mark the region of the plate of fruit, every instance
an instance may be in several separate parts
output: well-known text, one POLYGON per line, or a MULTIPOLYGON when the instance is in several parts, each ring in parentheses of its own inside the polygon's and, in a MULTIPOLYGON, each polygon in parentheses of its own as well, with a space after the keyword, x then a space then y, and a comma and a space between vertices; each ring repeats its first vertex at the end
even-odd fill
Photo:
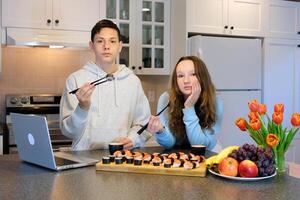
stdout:
POLYGON ((233 180, 248 181, 254 181, 268 179, 277 175, 276 171, 275 158, 271 148, 265 148, 257 147, 252 144, 245 144, 242 146, 230 146, 224 149, 218 154, 211 157, 206 160, 206 164, 209 172, 214 175, 217 176, 233 180))

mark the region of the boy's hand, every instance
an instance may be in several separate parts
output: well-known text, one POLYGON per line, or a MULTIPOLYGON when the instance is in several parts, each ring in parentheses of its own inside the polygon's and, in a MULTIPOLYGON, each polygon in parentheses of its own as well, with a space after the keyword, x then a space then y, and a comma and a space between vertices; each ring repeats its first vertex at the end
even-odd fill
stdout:
POLYGON ((90 108, 91 102, 91 96, 95 88, 94 84, 86 83, 81 87, 80 87, 78 91, 75 94, 79 102, 79 104, 80 108, 84 110, 88 110, 90 108))
POLYGON ((124 149, 129 149, 133 147, 133 141, 127 137, 119 137, 117 142, 123 143, 124 147, 124 149))

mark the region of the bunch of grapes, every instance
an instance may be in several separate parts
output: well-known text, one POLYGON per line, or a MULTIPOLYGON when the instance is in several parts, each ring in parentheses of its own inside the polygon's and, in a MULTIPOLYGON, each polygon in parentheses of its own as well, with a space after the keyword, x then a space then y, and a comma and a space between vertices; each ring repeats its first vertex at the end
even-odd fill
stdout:
POLYGON ((257 166, 259 171, 259 176, 263 177, 266 176, 272 175, 275 171, 276 170, 275 163, 275 158, 274 156, 271 148, 266 148, 266 149, 259 147, 254 146, 256 145, 251 144, 251 145, 246 143, 241 147, 237 150, 235 150, 228 156, 235 159, 239 162, 243 161, 244 160, 250 160, 256 163, 257 166))

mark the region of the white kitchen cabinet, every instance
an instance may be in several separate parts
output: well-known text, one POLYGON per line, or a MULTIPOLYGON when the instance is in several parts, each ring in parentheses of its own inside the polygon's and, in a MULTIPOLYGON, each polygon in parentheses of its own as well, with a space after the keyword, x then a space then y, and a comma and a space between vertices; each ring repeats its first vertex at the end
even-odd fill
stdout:
POLYGON ((264 15, 266 7, 266 2, 262 0, 187 0, 186 13, 187 11, 187 31, 190 32, 200 33, 219 34, 237 35, 246 36, 263 36, 265 30, 264 29, 265 20, 264 15))
POLYGON ((268 4, 268 8, 267 10, 268 12, 266 16, 268 16, 267 21, 268 21, 267 26, 267 37, 288 38, 300 38, 300 3, 277 0, 271 0, 268 4))
POLYGON ((263 89, 264 93, 263 96, 264 102, 267 106, 269 116, 271 116, 273 112, 273 107, 275 103, 283 103, 285 107, 284 116, 283 127, 291 127, 290 118, 293 112, 300 112, 300 97, 299 99, 300 91, 300 40, 277 39, 271 38, 266 38, 264 42, 264 46, 265 50, 264 55, 264 73, 263 89))
POLYGON ((2 25, 5 27, 12 27, 33 28, 48 29, 75 30, 90 31, 95 23, 99 20, 100 12, 99 0, 2 0, 2 25))
POLYGON ((168 75, 170 71, 170 0, 143 0, 145 1, 137 0, 104 0, 100 6, 103 9, 99 12, 102 14, 101 18, 107 18, 112 20, 117 24, 120 29, 123 46, 118 62, 127 66, 133 70, 136 74, 151 75, 168 75))

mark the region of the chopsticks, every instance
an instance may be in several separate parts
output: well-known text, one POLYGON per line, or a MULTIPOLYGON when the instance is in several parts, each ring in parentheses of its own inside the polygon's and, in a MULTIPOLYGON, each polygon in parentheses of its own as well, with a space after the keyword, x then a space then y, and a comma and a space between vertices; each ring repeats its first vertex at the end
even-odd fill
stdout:
MULTIPOLYGON (((137 131, 137 134, 140 135, 148 126, 149 122, 142 127, 142 128, 137 131)), ((160 112, 155 115, 156 116, 158 116, 169 107, 170 103, 168 103, 160 112)))
MULTIPOLYGON (((108 81, 111 81, 115 79, 113 75, 111 74, 107 74, 105 77, 101 78, 90 83, 90 84, 94 84, 92 85, 96 86, 100 84, 104 83, 108 81), (100 81, 104 79, 107 79, 103 81, 100 81)), ((74 94, 80 89, 78 88, 74 90, 69 92, 69 94, 74 94)))

